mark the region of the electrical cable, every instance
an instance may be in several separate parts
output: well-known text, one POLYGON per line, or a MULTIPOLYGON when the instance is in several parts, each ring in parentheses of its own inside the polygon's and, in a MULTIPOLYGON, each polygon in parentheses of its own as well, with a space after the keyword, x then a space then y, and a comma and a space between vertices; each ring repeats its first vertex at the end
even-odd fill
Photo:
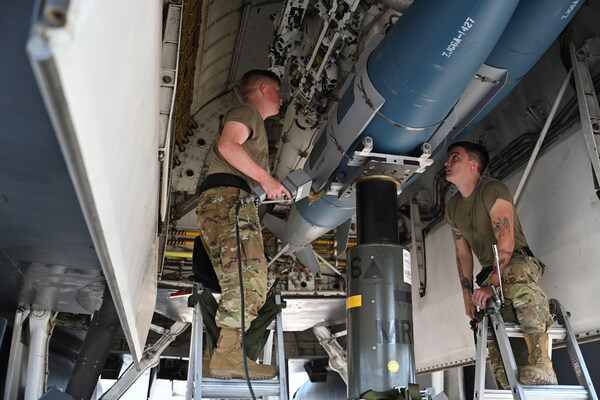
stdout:
POLYGON ((241 342, 243 363, 246 382, 252 399, 256 400, 255 396, 249 377, 247 361, 245 341, 245 299, 243 283, 242 265, 241 256, 241 244, 239 222, 239 213, 242 203, 238 200, 235 207, 235 219, 236 231, 238 267, 238 275, 240 288, 241 306, 241 342))

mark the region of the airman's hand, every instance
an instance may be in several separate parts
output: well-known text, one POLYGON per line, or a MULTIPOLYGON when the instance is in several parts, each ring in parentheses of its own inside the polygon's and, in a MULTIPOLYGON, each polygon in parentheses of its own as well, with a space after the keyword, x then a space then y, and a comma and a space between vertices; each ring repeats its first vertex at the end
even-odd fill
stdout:
POLYGON ((474 303, 473 304, 472 296, 470 294, 464 295, 464 299, 463 297, 465 309, 465 313, 470 319, 474 319, 475 317, 476 311, 476 307, 474 303))
POLYGON ((291 199, 291 195, 289 191, 285 187, 282 183, 270 176, 263 181, 259 183, 266 193, 267 197, 271 199, 284 198, 291 199))
POLYGON ((480 288, 475 290, 472 297, 473 303, 478 307, 484 310, 487 300, 493 296, 493 292, 491 287, 487 285, 487 287, 480 288))

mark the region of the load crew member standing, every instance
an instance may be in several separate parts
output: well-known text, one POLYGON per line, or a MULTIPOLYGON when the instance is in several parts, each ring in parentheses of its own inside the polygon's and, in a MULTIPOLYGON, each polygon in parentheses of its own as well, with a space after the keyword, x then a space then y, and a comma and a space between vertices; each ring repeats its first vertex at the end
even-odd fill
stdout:
MULTIPOLYGON (((244 311, 246 329, 256 317, 265 300, 267 289, 267 266, 259 219, 255 203, 250 203, 239 210, 242 268, 245 306, 245 310, 241 310, 240 284, 238 276, 238 249, 236 237, 235 206, 239 199, 248 195, 251 188, 260 185, 269 198, 291 197, 287 189, 270 175, 268 165, 268 144, 264 120, 279 113, 282 100, 280 94, 280 79, 269 71, 253 70, 245 73, 240 82, 240 92, 245 102, 228 110, 222 122, 221 132, 213 148, 213 157, 203 184, 198 206, 198 219, 203 243, 212 262, 222 290, 215 322, 221 329, 216 349, 211 358, 209 369, 210 376, 223 379, 245 378, 241 345, 241 319, 244 311)), ((269 365, 262 365, 248 359, 249 379, 270 379, 276 375, 275 368, 269 365)))

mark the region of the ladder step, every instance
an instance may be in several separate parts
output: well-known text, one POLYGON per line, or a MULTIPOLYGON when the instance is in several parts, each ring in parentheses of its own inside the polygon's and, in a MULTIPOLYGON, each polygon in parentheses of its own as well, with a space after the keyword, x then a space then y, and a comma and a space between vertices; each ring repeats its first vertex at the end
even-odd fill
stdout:
MULTIPOLYGON (((583 386, 569 385, 561 385, 557 386, 553 385, 545 386, 539 385, 541 386, 524 386, 524 393, 527 400, 533 399, 537 400, 554 399, 569 400, 582 399, 589 400, 589 396, 587 391, 583 386)), ((493 400, 508 399, 513 400, 513 393, 509 390, 498 390, 486 389, 484 392, 484 400, 493 400)))
MULTIPOLYGON (((566 328, 559 324, 555 323, 549 328, 547 332, 549 339, 556 340, 562 340, 566 338, 567 333, 566 328)), ((523 334, 519 324, 505 322, 505 329, 508 337, 523 337, 523 334)), ((491 330, 488 335, 489 338, 493 338, 491 330)))
MULTIPOLYGON (((235 379, 227 380, 208 378, 202 378, 202 398, 215 398, 224 399, 228 398, 232 399, 247 398, 251 397, 246 381, 242 379, 235 379)), ((256 397, 265 396, 279 396, 280 392, 280 383, 278 379, 273 379, 269 380, 251 380, 252 388, 256 397)))

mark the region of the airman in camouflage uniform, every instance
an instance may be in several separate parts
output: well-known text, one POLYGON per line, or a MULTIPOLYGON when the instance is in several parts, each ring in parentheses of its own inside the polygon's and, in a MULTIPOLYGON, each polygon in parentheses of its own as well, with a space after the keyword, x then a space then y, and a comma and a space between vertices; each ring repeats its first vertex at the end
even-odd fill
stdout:
MULTIPOLYGON (((239 209, 240 246, 239 250, 236 235, 236 205, 240 198, 247 196, 252 188, 260 185, 270 199, 285 196, 291 197, 286 188, 269 174, 268 139, 264 124, 264 119, 278 114, 281 105, 280 82, 278 76, 268 71, 254 70, 245 73, 240 82, 240 93, 245 102, 229 109, 223 118, 220 133, 212 149, 212 157, 205 180, 202 184, 198 207, 198 219, 203 243, 210 257, 222 290, 222 294, 215 319, 217 325, 221 328, 216 348, 210 360, 209 375, 219 379, 245 378, 244 363, 242 348, 242 315, 246 330, 258 314, 259 310, 265 301, 267 289, 267 266, 257 210, 253 203, 239 209), (241 259, 241 270, 244 293, 245 310, 241 306, 241 295, 238 266, 238 249, 241 259)), ((249 379, 270 379, 277 373, 272 366, 258 364, 247 358, 249 379)))
MULTIPOLYGON (((524 334, 523 341, 511 341, 516 360, 520 367, 520 379, 522 383, 532 385, 557 383, 556 376, 549 358, 547 329, 552 323, 547 297, 538 284, 544 271, 544 264, 535 257, 529 248, 513 203, 512 195, 504 184, 492 178, 481 176, 489 161, 488 152, 483 146, 468 142, 457 142, 448 147, 448 159, 445 164, 447 180, 457 186, 459 192, 452 197, 446 206, 446 221, 451 227, 455 245, 457 265, 463 293, 465 312, 470 318, 475 318, 476 307, 484 308, 487 300, 493 295, 490 285, 498 286, 501 278, 506 306, 502 312, 505 321, 518 322, 524 334), (477 280, 480 288, 473 290, 473 252, 484 267, 477 280), (493 246, 497 244, 499 265, 495 266, 493 246), (500 268, 500 278, 496 271, 500 268)), ((488 348, 495 376, 503 388, 509 387, 500 354, 496 343, 490 342, 488 348)))

